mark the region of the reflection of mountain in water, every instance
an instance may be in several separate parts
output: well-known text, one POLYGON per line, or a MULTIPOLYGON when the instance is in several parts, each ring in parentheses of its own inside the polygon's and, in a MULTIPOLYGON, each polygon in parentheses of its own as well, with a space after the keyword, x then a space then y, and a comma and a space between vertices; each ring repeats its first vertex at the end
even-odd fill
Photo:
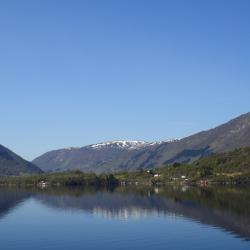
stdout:
POLYGON ((101 215, 107 217, 123 218, 124 219, 145 217, 150 215, 167 216, 180 216, 197 221, 204 224, 207 224, 227 230, 246 239, 250 239, 250 215, 242 214, 227 210, 222 210, 209 206, 205 206, 191 200, 178 200, 178 197, 175 198, 161 197, 154 194, 150 195, 150 193, 142 195, 131 193, 109 192, 97 192, 93 194, 87 193, 76 197, 68 195, 60 196, 40 194, 35 197, 45 204, 56 208, 74 210, 82 210, 90 212, 97 215, 101 215))
POLYGON ((11 210, 18 206, 20 204, 31 195, 28 194, 28 192, 24 192, 12 190, 4 189, 0 189, 0 218, 6 215, 11 212, 11 210))
POLYGON ((250 238, 250 213, 249 209, 250 203, 250 199, 247 199, 249 195, 249 189, 239 193, 237 190, 232 190, 219 192, 216 190, 210 190, 210 191, 198 189, 184 190, 185 192, 179 190, 169 189, 161 191, 157 195, 153 190, 147 191, 130 191, 126 189, 112 192, 104 191, 80 191, 55 189, 57 190, 39 191, 31 191, 0 190, 0 217, 3 216, 26 199, 31 197, 46 205, 57 209, 83 211, 93 213, 94 215, 126 219, 144 217, 152 215, 157 216, 176 216, 194 220, 200 223, 210 225, 221 228, 234 234, 249 240, 250 238), (243 201, 240 204, 239 200, 243 201))

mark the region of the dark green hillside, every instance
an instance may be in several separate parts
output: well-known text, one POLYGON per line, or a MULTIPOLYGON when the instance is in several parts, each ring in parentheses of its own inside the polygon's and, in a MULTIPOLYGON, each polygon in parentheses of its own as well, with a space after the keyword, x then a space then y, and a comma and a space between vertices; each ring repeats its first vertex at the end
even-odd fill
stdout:
POLYGON ((238 181, 242 179, 247 180, 250 176, 250 148, 237 149, 231 152, 216 154, 203 158, 197 161, 190 165, 182 164, 175 164, 171 167, 169 169, 165 170, 165 174, 170 177, 170 176, 177 177, 177 178, 184 175, 188 178, 195 179, 202 179, 225 180, 236 180, 238 181))
POLYGON ((0 175, 20 175, 33 174, 42 173, 42 171, 38 167, 31 163, 23 159, 8 149, 0 145, 0 175))
POLYGON ((147 183, 160 183, 162 184, 174 181, 181 182, 185 182, 189 183, 204 180, 221 183, 229 182, 234 184, 250 182, 250 147, 246 147, 248 148, 237 149, 233 151, 225 153, 214 154, 210 156, 205 157, 191 164, 185 164, 175 163, 171 166, 165 166, 147 171, 143 171, 131 173, 121 173, 116 175, 117 178, 123 181, 128 181, 142 183, 146 184, 147 183))

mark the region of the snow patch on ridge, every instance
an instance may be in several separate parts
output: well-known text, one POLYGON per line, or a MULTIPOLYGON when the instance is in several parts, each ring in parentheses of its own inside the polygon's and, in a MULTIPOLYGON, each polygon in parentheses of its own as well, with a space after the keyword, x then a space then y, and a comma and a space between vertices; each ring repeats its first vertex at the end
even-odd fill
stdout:
POLYGON ((85 148, 89 148, 98 150, 108 148, 130 150, 139 149, 154 146, 159 145, 165 143, 169 143, 174 142, 180 140, 178 139, 168 139, 170 140, 160 141, 151 142, 136 140, 120 140, 108 141, 95 144, 88 145, 81 147, 72 147, 64 148, 64 150, 67 150, 70 151, 85 148))
POLYGON ((127 141, 123 140, 111 141, 104 142, 90 145, 89 147, 93 149, 113 148, 125 149, 129 150, 138 149, 146 147, 153 146, 168 142, 176 141, 175 139, 173 140, 162 141, 156 142, 136 141, 127 141))

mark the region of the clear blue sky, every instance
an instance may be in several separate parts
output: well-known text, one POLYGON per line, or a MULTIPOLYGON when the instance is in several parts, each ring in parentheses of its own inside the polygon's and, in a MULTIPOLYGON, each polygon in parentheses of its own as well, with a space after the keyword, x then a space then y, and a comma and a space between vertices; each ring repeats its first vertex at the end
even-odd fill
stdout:
POLYGON ((27 159, 31 159, 49 150, 71 146, 81 146, 102 141, 117 139, 163 140, 169 138, 182 137, 217 125, 250 110, 250 0, 197 0, 169 1, 150 0, 101 0, 97 1, 71 0, 29 0, 1 0, 0 5, 0 110, 1 119, 0 143, 8 147, 27 159))

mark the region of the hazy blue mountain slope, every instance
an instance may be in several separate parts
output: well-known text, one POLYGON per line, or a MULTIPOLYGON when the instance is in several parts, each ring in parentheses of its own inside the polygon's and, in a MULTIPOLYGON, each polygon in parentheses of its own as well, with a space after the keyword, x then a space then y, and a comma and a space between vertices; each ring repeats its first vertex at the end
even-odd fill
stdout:
POLYGON ((29 162, 23 159, 5 147, 1 145, 0 146, 0 175, 20 175, 29 174, 42 173, 42 170, 40 169, 32 163, 29 162))

